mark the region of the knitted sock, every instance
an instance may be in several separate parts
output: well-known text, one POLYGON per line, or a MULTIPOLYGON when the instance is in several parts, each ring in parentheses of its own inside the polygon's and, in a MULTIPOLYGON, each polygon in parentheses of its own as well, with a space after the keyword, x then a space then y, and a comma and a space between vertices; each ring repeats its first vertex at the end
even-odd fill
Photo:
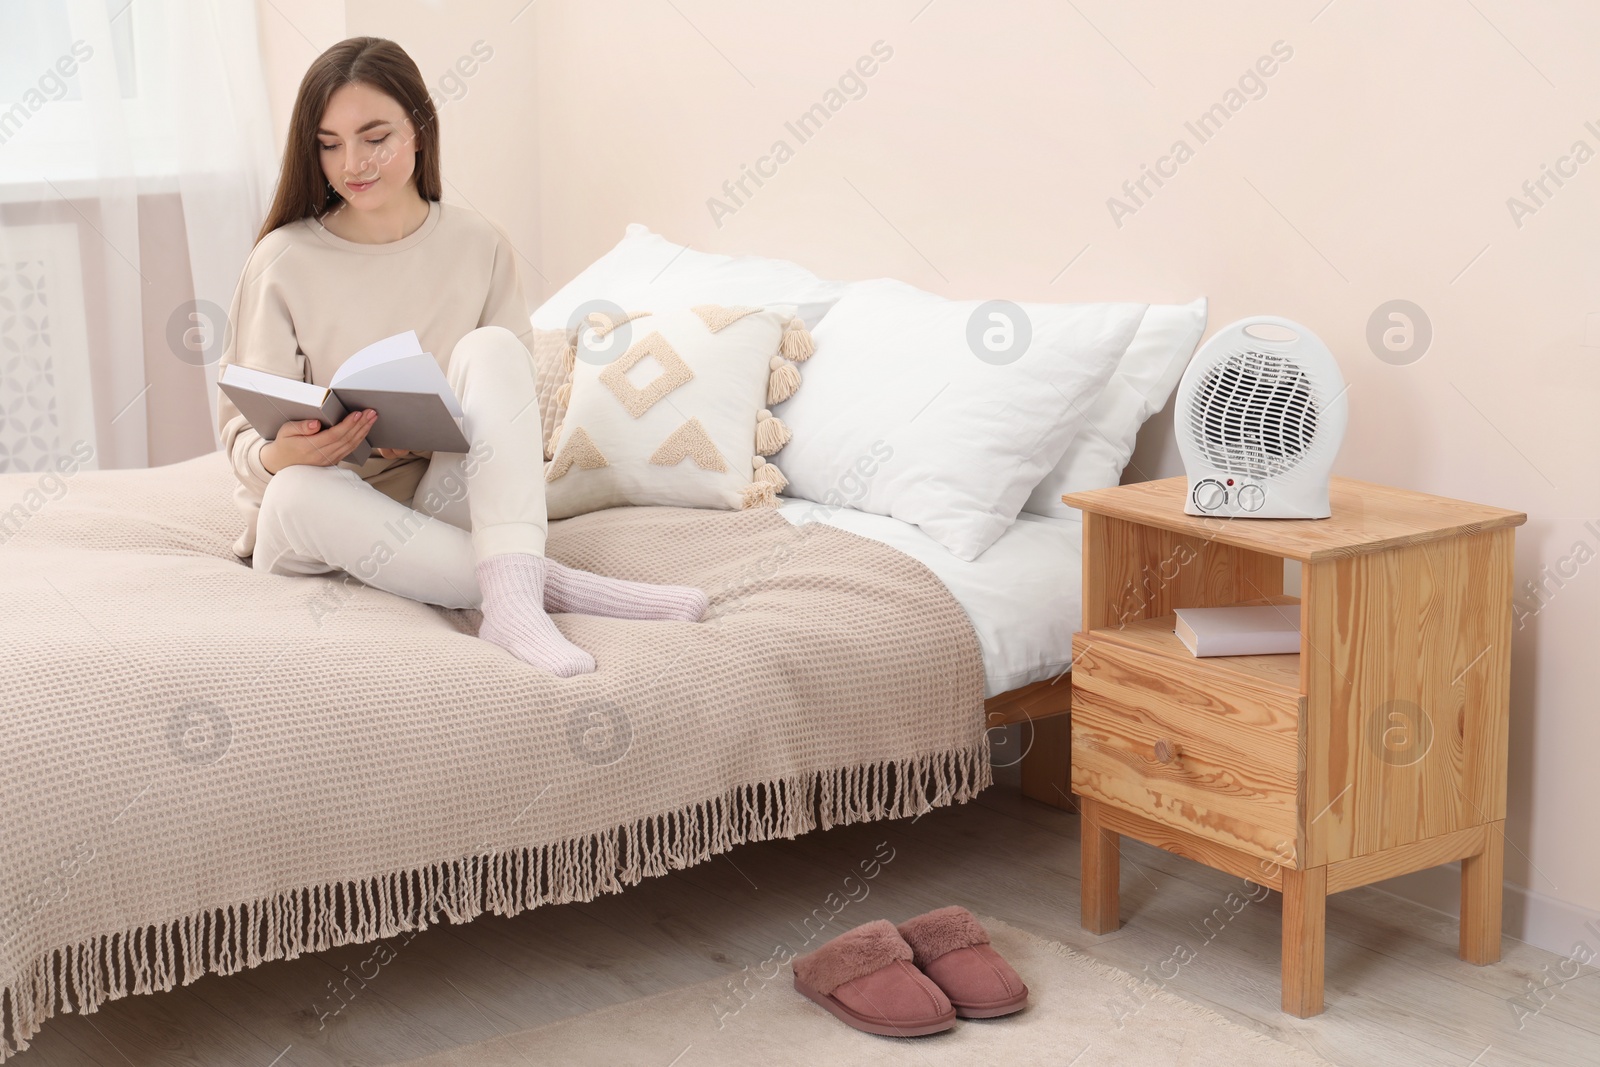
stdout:
POLYGON ((555 613, 573 613, 624 619, 698 621, 709 605, 709 598, 703 590, 694 587, 652 584, 612 578, 568 567, 550 559, 543 604, 546 610, 555 613))
POLYGON ((476 564, 475 571, 482 595, 482 623, 478 636, 504 648, 518 658, 563 678, 595 671, 596 663, 590 654, 574 645, 561 634, 543 607, 551 561, 541 556, 527 553, 506 553, 489 557, 476 564))

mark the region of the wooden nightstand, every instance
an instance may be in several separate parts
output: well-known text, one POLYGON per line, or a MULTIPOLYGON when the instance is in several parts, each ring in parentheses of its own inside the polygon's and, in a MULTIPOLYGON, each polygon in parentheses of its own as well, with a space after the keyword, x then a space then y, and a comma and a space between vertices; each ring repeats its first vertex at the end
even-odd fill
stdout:
POLYGON ((1082 811, 1082 925, 1101 934, 1118 927, 1119 835, 1131 836, 1283 893, 1282 1007, 1302 1018, 1322 1011, 1325 895, 1460 859, 1462 863, 1461 958, 1482 965, 1499 959, 1507 752, 1514 528, 1527 520, 1525 514, 1335 477, 1331 518, 1319 520, 1214 519, 1183 514, 1186 479, 1176 478, 1063 496, 1084 512, 1084 624, 1074 637, 1070 784, 1082 811), (1285 559, 1301 562, 1300 654, 1195 659, 1171 632, 1174 608, 1260 601, 1297 604, 1283 593, 1285 559))

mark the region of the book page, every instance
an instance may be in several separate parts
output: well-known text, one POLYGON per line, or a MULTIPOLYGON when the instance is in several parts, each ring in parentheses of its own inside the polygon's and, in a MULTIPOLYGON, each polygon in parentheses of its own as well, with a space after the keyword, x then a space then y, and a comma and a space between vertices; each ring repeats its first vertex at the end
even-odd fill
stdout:
POLYGON ((256 370, 236 364, 228 364, 222 368, 218 382, 264 396, 320 408, 327 396, 328 388, 270 373, 256 370))
POLYGON ((334 389, 376 389, 391 393, 400 392, 439 396, 453 417, 462 418, 464 414, 446 376, 432 355, 421 351, 415 331, 408 331, 367 347, 340 367, 329 384, 334 389))
POLYGON ((394 360, 423 353, 420 340, 413 329, 380 340, 366 346, 346 359, 334 373, 329 385, 336 388, 350 376, 394 360))

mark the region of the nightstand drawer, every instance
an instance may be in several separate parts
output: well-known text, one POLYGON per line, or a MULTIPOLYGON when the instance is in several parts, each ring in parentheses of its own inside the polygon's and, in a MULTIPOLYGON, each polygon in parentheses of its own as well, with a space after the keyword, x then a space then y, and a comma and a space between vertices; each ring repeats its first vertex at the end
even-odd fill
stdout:
POLYGON ((1173 658, 1115 645, 1115 634, 1076 634, 1071 734, 1073 791, 1281 865, 1294 867, 1299 763, 1298 733, 1299 695, 1289 689, 1252 683, 1206 660, 1173 658))

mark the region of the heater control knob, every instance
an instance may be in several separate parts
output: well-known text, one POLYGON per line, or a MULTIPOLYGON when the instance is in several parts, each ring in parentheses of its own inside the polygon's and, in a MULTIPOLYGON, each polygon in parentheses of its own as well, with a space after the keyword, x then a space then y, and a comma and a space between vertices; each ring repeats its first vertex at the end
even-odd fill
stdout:
POLYGON ((1201 481, 1194 486, 1192 497, 1195 504, 1202 511, 1215 511, 1226 503, 1227 493, 1226 489, 1220 481, 1208 478, 1201 481))
POLYGON ((1243 510, 1251 512, 1257 511, 1263 506, 1265 497, 1264 490, 1257 484, 1245 484, 1238 489, 1237 502, 1243 510))

